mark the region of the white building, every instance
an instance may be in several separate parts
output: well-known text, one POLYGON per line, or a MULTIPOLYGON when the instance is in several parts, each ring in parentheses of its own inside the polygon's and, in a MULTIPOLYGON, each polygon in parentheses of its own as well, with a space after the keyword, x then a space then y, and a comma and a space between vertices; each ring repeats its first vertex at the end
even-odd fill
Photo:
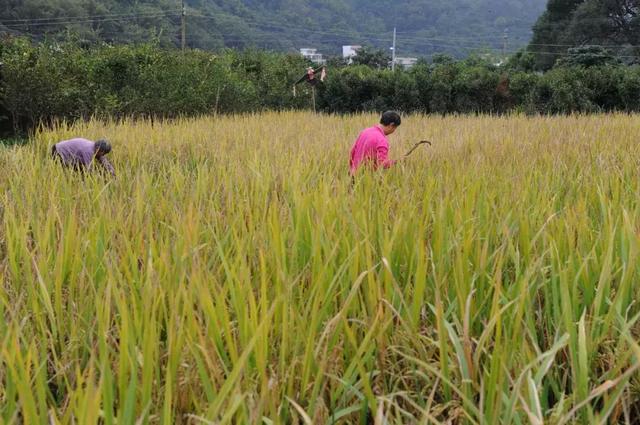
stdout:
POLYGON ((300 54, 304 57, 310 60, 310 61, 319 65, 323 65, 326 64, 326 60, 323 58, 323 54, 317 53, 317 49, 309 48, 301 48, 300 50, 300 54))
POLYGON ((347 60, 348 63, 351 64, 353 59, 352 58, 357 55, 358 50, 362 48, 362 46, 358 45, 344 45, 346 46, 342 46, 343 55, 343 59, 347 60))
POLYGON ((396 65, 401 66, 406 69, 408 69, 417 64, 418 58, 412 57, 396 57, 395 60, 396 65))

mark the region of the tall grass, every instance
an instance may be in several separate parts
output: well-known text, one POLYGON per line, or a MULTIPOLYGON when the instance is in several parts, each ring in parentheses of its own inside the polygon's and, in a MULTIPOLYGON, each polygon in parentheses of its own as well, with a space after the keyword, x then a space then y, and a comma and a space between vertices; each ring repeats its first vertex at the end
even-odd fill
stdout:
POLYGON ((352 189, 347 172, 349 147, 360 129, 375 122, 376 116, 333 117, 299 113, 273 113, 170 122, 87 123, 42 130, 28 147, 0 148, 1 225, 0 230, 0 284, 0 423, 167 423, 366 423, 555 424, 578 423, 629 423, 640 415, 640 333, 638 297, 640 241, 639 124, 636 116, 617 115, 555 118, 435 117, 410 116, 391 140, 395 157, 423 137, 436 142, 393 170, 360 177, 352 189), (77 135, 111 138, 118 179, 84 178, 60 169, 47 157, 50 144, 77 135))

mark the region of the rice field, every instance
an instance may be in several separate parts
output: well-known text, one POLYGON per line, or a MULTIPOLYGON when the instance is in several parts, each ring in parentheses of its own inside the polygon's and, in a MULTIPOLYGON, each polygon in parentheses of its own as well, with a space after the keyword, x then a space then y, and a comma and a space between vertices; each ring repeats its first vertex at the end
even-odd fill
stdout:
POLYGON ((553 117, 443 117, 407 116, 391 139, 391 156, 397 158, 424 137, 435 142, 392 170, 361 175, 353 188, 347 173, 349 150, 359 131, 377 122, 377 115, 329 116, 290 112, 171 121, 88 122, 41 129, 28 146, 0 148, 0 424, 57 424, 533 424, 638 423, 640 415, 640 288, 640 116, 620 115, 553 117), (111 139, 117 179, 86 178, 59 168, 49 157, 50 144, 76 136, 111 139))

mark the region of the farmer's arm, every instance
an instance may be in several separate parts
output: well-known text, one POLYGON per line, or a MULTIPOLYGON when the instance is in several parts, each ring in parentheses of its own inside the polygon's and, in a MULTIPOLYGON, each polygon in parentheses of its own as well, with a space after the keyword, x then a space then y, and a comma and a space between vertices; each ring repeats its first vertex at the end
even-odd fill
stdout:
POLYGON ((98 161, 105 170, 109 172, 112 177, 115 177, 115 171, 113 166, 112 165, 105 156, 101 156, 98 160, 98 161))
POLYGON ((379 143, 376 149, 376 159, 377 165, 387 169, 394 165, 397 162, 388 158, 388 145, 385 143, 379 143))

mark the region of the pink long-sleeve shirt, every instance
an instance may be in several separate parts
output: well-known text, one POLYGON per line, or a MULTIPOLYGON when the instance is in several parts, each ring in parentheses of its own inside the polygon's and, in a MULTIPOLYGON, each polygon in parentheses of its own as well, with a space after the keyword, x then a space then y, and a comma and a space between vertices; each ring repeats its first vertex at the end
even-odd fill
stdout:
POLYGON ((389 143, 387 138, 382 129, 378 125, 363 130, 352 147, 350 161, 350 174, 354 175, 360 166, 364 164, 370 164, 375 170, 380 167, 387 168, 391 167, 396 162, 388 158, 389 143))

